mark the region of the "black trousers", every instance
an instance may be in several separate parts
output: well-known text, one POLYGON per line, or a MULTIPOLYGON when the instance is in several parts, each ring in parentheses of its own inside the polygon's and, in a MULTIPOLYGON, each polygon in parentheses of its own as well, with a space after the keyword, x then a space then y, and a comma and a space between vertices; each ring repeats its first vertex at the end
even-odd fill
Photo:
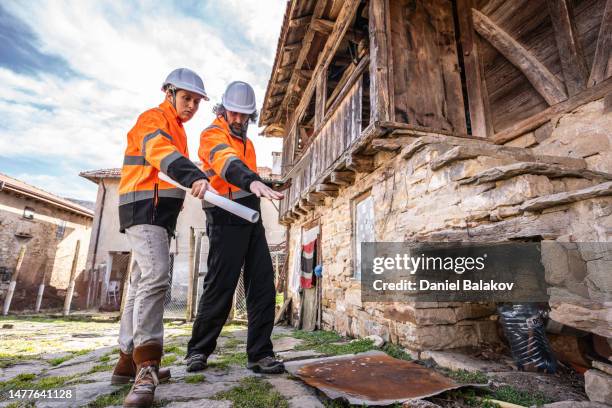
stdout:
POLYGON ((204 278, 203 289, 187 352, 188 356, 199 353, 209 356, 215 349, 218 337, 227 319, 232 306, 233 297, 239 278, 241 269, 244 264, 244 280, 248 319, 247 352, 249 360, 253 362, 265 357, 274 355, 271 337, 274 322, 275 304, 274 271, 262 221, 255 224, 241 225, 207 223, 207 232, 209 239, 208 272, 204 278))

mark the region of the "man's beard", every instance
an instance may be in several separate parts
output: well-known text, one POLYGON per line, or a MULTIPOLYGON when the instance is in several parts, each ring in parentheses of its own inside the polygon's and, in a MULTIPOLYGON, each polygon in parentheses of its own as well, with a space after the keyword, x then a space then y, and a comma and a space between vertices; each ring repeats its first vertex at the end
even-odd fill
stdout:
POLYGON ((238 135, 243 136, 246 131, 247 126, 246 124, 232 123, 230 126, 230 127, 233 132, 234 133, 238 135))

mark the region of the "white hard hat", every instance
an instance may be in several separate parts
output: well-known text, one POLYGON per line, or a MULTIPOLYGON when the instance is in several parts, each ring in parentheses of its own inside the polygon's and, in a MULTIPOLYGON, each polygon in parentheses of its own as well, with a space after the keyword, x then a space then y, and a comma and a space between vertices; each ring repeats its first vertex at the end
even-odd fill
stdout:
POLYGON ((172 71, 167 77, 162 86, 162 91, 165 91, 165 87, 170 84, 176 88, 193 92, 202 96, 203 100, 209 100, 204 87, 204 84, 200 76, 193 71, 187 68, 179 68, 172 71))
POLYGON ((256 110, 256 103, 254 90, 248 83, 241 81, 234 81, 228 85, 222 97, 222 106, 228 111, 247 114, 253 114, 256 110))

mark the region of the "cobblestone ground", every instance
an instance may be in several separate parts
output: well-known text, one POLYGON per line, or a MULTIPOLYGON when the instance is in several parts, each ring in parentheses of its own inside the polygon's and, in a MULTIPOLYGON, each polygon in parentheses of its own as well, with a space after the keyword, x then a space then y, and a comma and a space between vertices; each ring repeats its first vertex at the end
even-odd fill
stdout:
MULTIPOLYGON (((0 407, 99 407, 120 406, 130 386, 111 386, 110 375, 118 357, 117 339, 118 323, 100 319, 95 321, 75 321, 47 318, 25 319, 6 319, 0 319, 0 407), (76 400, 66 401, 39 400, 35 401, 18 401, 10 399, 10 391, 19 389, 72 389, 76 394, 76 400)), ((187 373, 183 360, 192 325, 179 322, 170 322, 165 324, 165 341, 162 365, 171 369, 172 378, 169 382, 159 385, 156 392, 156 405, 171 408, 199 406, 206 407, 256 406, 267 407, 324 407, 313 390, 286 374, 273 376, 258 375, 246 369, 246 327, 241 325, 227 325, 221 335, 216 352, 209 359, 210 368, 198 373, 187 373)), ((288 337, 293 331, 277 326, 274 332, 275 350, 281 355, 291 359, 295 353, 292 349, 301 341, 288 337)), ((319 355, 313 351, 302 350, 296 355, 305 357, 319 355)))
MULTIPOLYGON (((119 407, 130 386, 111 386, 110 381, 111 372, 118 358, 116 342, 119 326, 114 317, 101 315, 89 319, 19 318, 0 318, 0 407, 119 407), (56 390, 69 389, 76 394, 76 399, 59 401, 50 399, 18 400, 9 398, 18 390, 56 390)), ((216 352, 209 359, 209 368, 198 373, 187 373, 183 360, 192 325, 177 321, 166 323, 163 366, 171 368, 172 380, 157 387, 156 406, 174 408, 188 407, 301 408, 321 407, 336 408, 349 407, 340 400, 332 401, 291 375, 258 375, 246 369, 246 327, 238 324, 226 325, 221 335, 216 352)), ((459 382, 468 383, 489 383, 487 390, 465 388, 422 400, 405 403, 405 407, 497 407, 496 399, 526 406, 534 406, 559 401, 568 401, 564 405, 552 404, 549 408, 597 406, 582 402, 586 399, 580 378, 564 373, 549 375, 515 372, 504 355, 495 362, 490 359, 482 361, 465 354, 450 352, 426 352, 411 355, 405 350, 391 344, 379 348, 397 359, 415 359, 418 363, 435 369, 459 382)), ((287 362, 331 355, 351 354, 377 349, 371 340, 364 339, 351 341, 332 332, 319 331, 310 333, 276 326, 273 335, 274 349, 278 356, 287 362)))

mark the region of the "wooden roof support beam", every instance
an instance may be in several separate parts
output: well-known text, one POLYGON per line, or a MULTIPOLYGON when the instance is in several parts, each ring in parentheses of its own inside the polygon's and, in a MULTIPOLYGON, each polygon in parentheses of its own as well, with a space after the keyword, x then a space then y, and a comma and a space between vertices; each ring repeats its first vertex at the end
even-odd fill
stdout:
POLYGON ((317 18, 312 21, 310 27, 315 31, 327 36, 332 32, 335 21, 328 20, 321 18, 317 18))
POLYGON ((297 41, 292 43, 286 44, 283 47, 283 51, 286 52, 294 51, 300 49, 302 45, 302 41, 297 41))
POLYGON ((589 72, 585 61, 581 44, 579 40, 569 0, 547 0, 548 10, 550 14, 560 58, 566 87, 570 96, 574 95, 586 88, 589 72))
POLYGON ((504 56, 510 62, 517 67, 546 101, 550 105, 554 105, 567 99, 564 84, 553 74, 533 55, 507 33, 493 22, 485 15, 476 9, 472 9, 473 24, 476 31, 504 56))
MULTIPOLYGON (((316 77, 317 73, 327 66, 340 43, 342 36, 347 30, 361 0, 345 0, 342 4, 342 8, 334 24, 333 29, 328 37, 324 47, 319 56, 318 64, 315 68, 316 71, 308 78, 308 84, 301 96, 300 102, 297 106, 296 111, 301 111, 308 102, 314 91, 315 84, 310 77, 316 77)), ((315 31, 309 28, 303 40, 303 45, 296 61, 296 66, 294 74, 301 70, 304 62, 310 50, 311 44, 313 40, 315 31)), ((321 18, 327 2, 326 0, 321 0, 316 3, 312 18, 321 18)), ((279 122, 281 116, 287 110, 285 108, 289 103, 290 98, 289 91, 276 114, 275 121, 279 122)), ((299 78, 295 75, 293 75, 288 89, 291 90, 299 78)))
POLYGON ((331 173, 331 178, 330 182, 334 184, 340 185, 344 186, 353 184, 355 178, 355 174, 353 172, 349 171, 335 171, 331 173))
POLYGON ((612 0, 607 0, 606 3, 597 41, 595 54, 589 78, 587 84, 589 88, 599 83, 612 76, 612 0))
POLYGON ((300 17, 291 19, 289 22, 289 27, 293 28, 301 26, 307 24, 311 21, 312 15, 307 15, 300 17))

